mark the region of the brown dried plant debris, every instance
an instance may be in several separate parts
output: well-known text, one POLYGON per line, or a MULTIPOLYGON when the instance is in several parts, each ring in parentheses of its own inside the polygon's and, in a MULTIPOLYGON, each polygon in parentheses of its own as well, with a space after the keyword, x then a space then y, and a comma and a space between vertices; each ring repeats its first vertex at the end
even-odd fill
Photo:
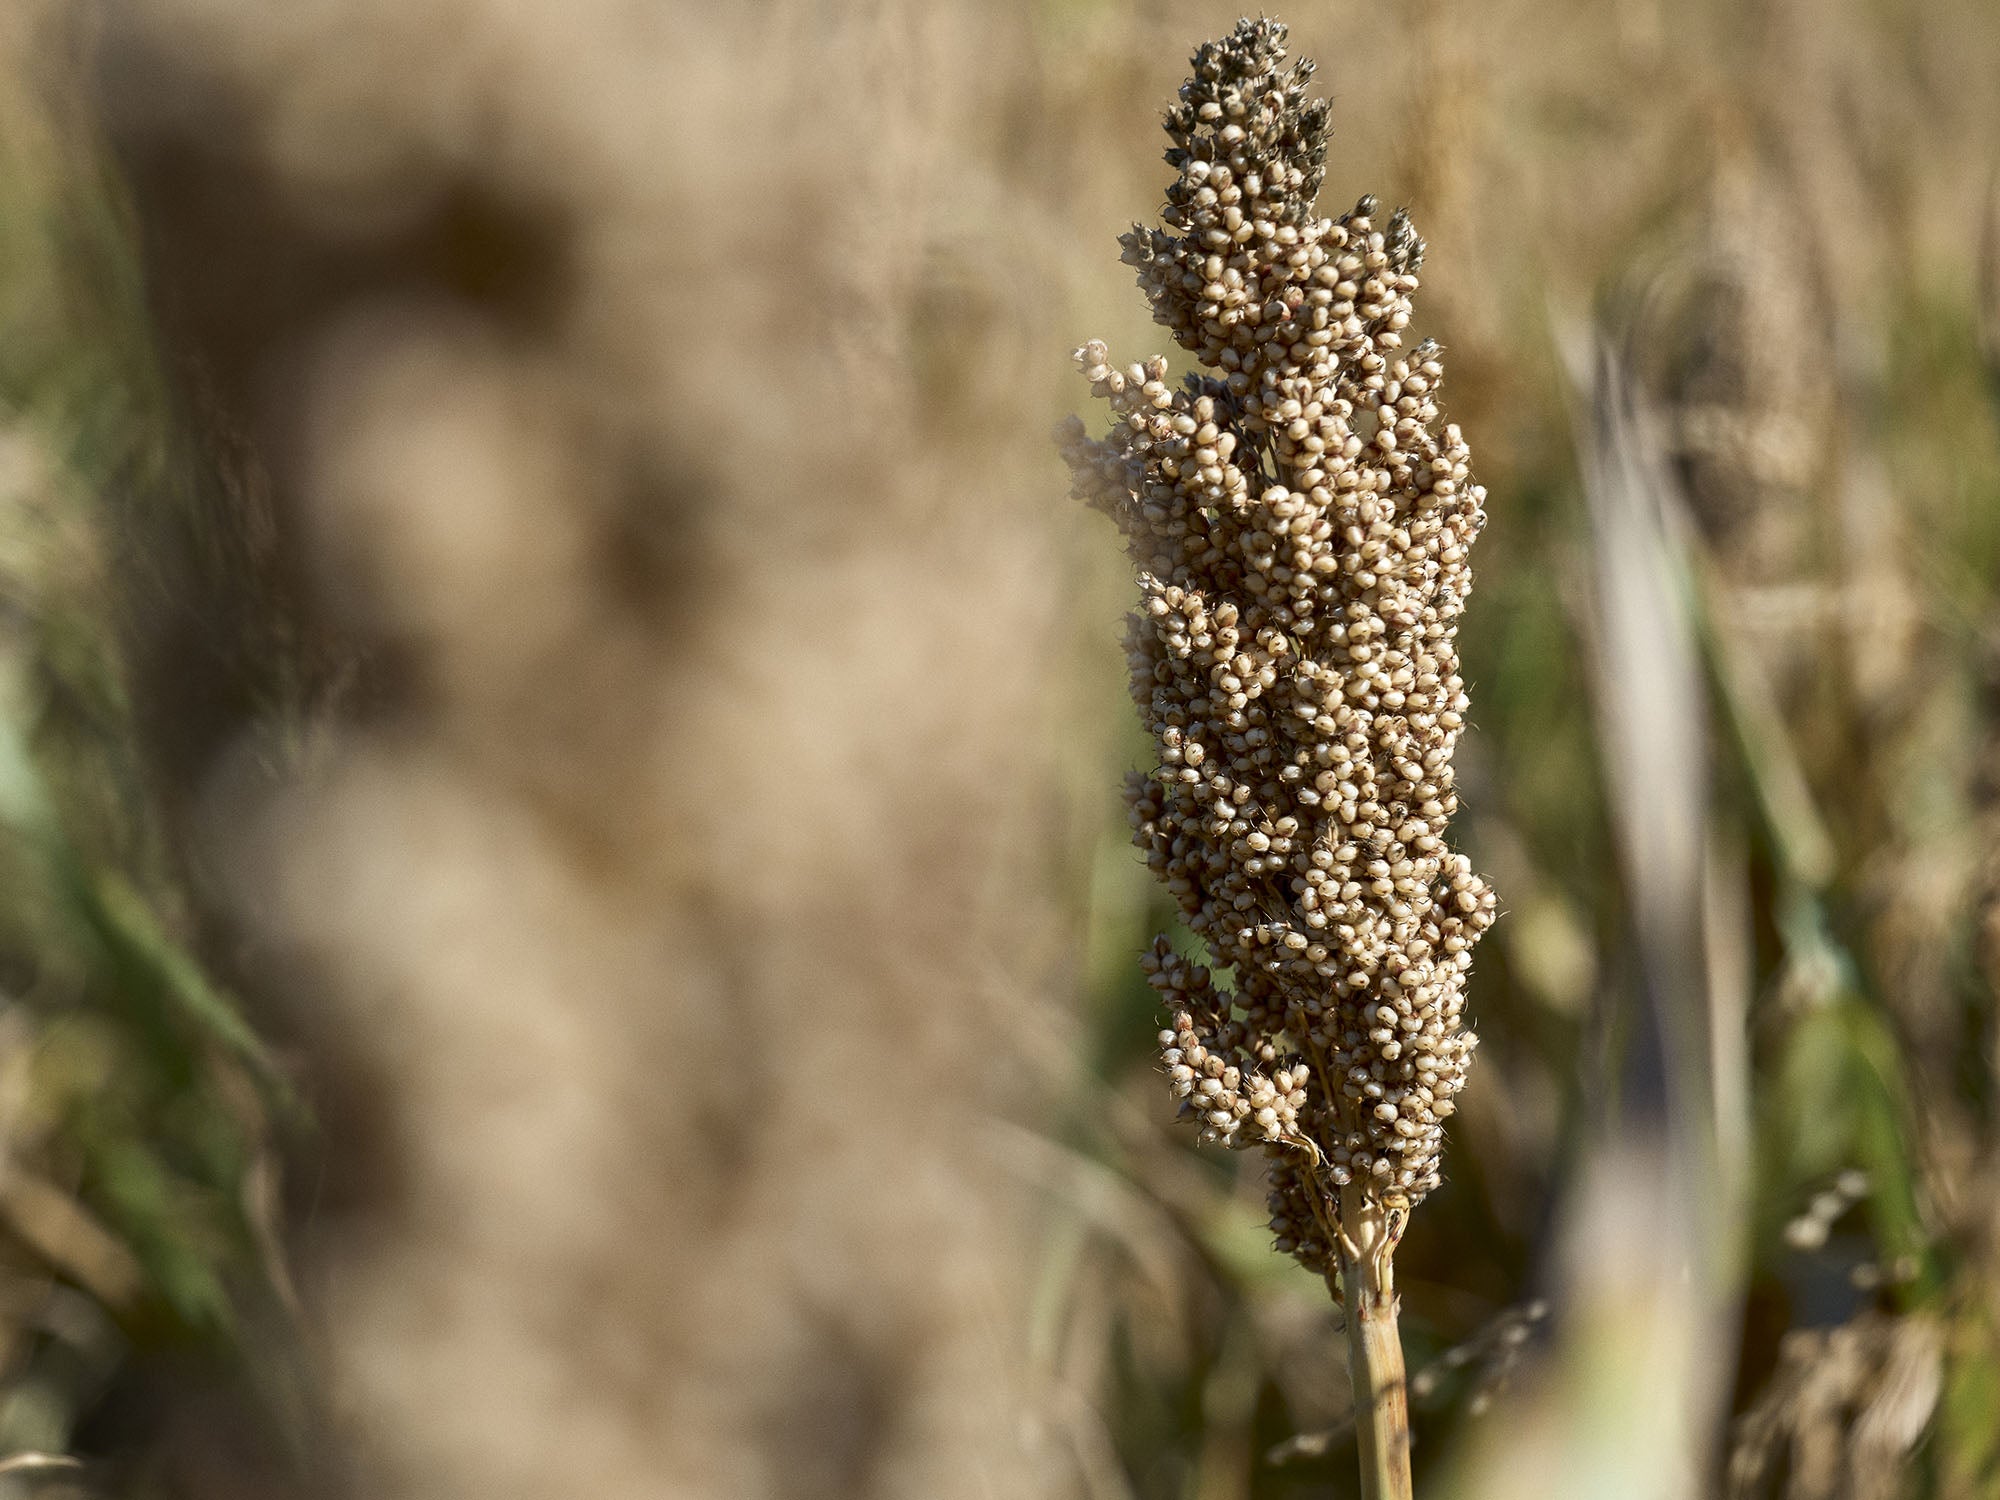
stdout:
POLYGON ((1931 1318, 1870 1312, 1831 1329, 1799 1329, 1787 1335, 1780 1350, 1779 1366, 1758 1402, 1736 1422, 1725 1493, 1733 1500, 1892 1500, 1908 1492, 1912 1454, 1936 1410, 1942 1386, 1942 1348, 1939 1325, 1931 1318))

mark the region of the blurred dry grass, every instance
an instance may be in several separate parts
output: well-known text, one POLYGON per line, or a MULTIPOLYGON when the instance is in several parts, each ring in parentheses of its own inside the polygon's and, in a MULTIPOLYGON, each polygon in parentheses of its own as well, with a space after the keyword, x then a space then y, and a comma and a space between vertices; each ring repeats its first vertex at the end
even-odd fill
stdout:
MULTIPOLYGON (((1126 759, 1116 548, 1065 505, 1046 430, 1077 398, 1061 354, 1089 333, 1151 352, 1111 238, 1158 203, 1157 119, 1192 45, 1234 17, 1187 4, 586 4, 22 0, 0 18, 0 624, 7 882, 0 914, 0 1442, 92 1460, 38 1475, 130 1494, 1282 1497, 1346 1493, 1345 1387, 1323 1292, 1264 1245, 1260 1190, 1168 1129, 1135 954, 1159 917, 1114 810, 1126 759)), ((1330 195, 1407 202, 1432 245, 1421 313, 1452 352, 1450 401, 1495 500, 1464 644, 1479 730, 1462 752, 1473 851, 1510 906, 1473 982, 1482 1058, 1403 1272, 1423 1485, 1450 1494, 1707 1495, 1980 1495, 2000 1487, 1994 1124, 2000 617, 1998 20, 1980 0, 1423 4, 1288 14, 1336 99, 1330 195)))

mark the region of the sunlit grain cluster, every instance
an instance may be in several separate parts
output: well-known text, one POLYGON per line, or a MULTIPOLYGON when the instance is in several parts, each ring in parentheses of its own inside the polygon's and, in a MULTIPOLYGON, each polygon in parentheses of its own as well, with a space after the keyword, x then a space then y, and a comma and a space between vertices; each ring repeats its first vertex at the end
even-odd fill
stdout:
POLYGON ((1179 956, 1162 937, 1145 964, 1173 1022, 1160 1035, 1171 1084, 1208 1139, 1271 1149, 1278 1243, 1313 1266, 1326 1263, 1338 1189, 1357 1183, 1381 1206, 1404 1209, 1438 1184, 1442 1133, 1474 1048, 1461 1011, 1472 946, 1494 917, 1493 895, 1443 837, 1457 806, 1450 759, 1467 710, 1453 641, 1484 501, 1457 428, 1440 424, 1438 347, 1403 348, 1424 247, 1401 211, 1378 226, 1372 197, 1336 220, 1315 215, 1328 132, 1326 103, 1306 99, 1310 62, 1284 68, 1283 25, 1245 20, 1224 40, 1202 46, 1167 125, 1176 170, 1160 229, 1137 226, 1121 240, 1155 314, 1201 367, 1176 384, 1163 357, 1120 369, 1095 340, 1077 351, 1078 365, 1114 418, 1101 439, 1074 422, 1062 439, 1079 494, 1111 515, 1125 533, 1143 597, 1127 634, 1133 697, 1157 747, 1157 766, 1127 782, 1134 838, 1211 957, 1207 965, 1179 956))

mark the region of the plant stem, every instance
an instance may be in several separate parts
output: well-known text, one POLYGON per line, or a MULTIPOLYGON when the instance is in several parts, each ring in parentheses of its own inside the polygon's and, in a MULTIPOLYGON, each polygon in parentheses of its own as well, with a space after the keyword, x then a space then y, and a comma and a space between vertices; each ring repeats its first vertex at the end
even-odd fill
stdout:
POLYGON ((1398 1325, 1398 1300, 1394 1291, 1393 1256, 1400 1233, 1402 1214, 1384 1209, 1351 1189, 1343 1190, 1338 1242, 1349 1360, 1361 1470, 1363 1500, 1412 1500, 1410 1434, 1405 1367, 1398 1325))

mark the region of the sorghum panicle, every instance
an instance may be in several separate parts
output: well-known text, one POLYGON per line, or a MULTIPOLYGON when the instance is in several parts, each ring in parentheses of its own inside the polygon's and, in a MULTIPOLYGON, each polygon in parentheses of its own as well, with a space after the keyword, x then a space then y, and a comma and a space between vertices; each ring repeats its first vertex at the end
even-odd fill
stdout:
POLYGON ((1202 367, 1175 386, 1164 357, 1117 369, 1100 341, 1075 356, 1114 420, 1101 439, 1073 418, 1060 437, 1079 495, 1113 516, 1126 535, 1143 597, 1126 638, 1133 696, 1157 747, 1158 767, 1127 779, 1134 839, 1208 951, 1213 968, 1178 955, 1162 937, 1144 963, 1173 1021, 1160 1037, 1172 1087, 1209 1140, 1268 1148, 1274 1227, 1281 1248, 1324 1270, 1343 1194, 1357 1191, 1396 1217, 1438 1184, 1440 1143, 1475 1044, 1461 1011, 1472 946, 1494 917, 1492 892, 1442 840, 1457 805, 1450 759, 1467 710, 1453 641, 1484 501, 1456 426, 1439 426, 1437 346, 1402 347, 1424 246, 1401 211, 1379 226, 1372 197, 1336 221, 1316 216, 1328 131, 1326 103, 1306 100, 1310 62, 1283 69, 1285 27, 1246 19, 1225 39, 1202 46, 1166 124, 1176 172, 1159 229, 1136 225, 1121 241, 1160 322, 1202 367))

